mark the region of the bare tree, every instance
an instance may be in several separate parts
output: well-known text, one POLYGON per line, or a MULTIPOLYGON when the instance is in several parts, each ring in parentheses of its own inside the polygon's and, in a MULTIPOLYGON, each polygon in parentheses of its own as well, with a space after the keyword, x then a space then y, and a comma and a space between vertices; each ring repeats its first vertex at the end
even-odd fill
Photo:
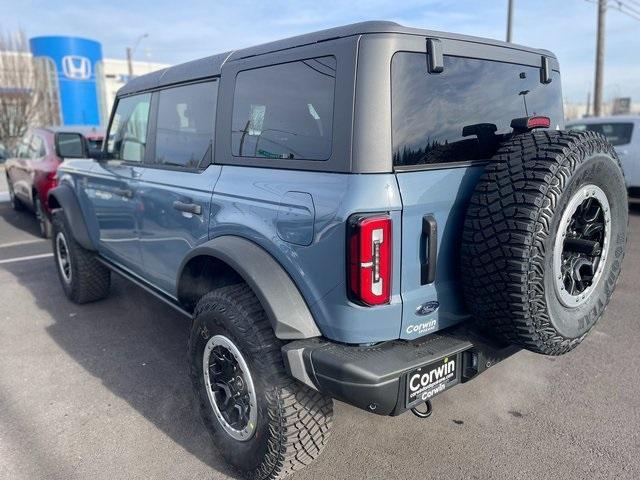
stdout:
POLYGON ((24 32, 20 30, 12 33, 6 33, 0 32, 0 141, 8 148, 13 148, 18 139, 32 126, 58 124, 60 117, 55 67, 50 59, 42 58, 35 58, 31 55, 28 41, 24 32))

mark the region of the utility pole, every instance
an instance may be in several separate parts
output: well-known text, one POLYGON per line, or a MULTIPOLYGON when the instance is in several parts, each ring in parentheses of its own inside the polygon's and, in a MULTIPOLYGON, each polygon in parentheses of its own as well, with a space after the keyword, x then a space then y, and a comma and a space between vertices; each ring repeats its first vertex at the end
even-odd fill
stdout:
POLYGON ((586 112, 585 113, 584 117, 588 117, 590 116, 591 102, 591 93, 590 90, 587 94, 586 112))
POLYGON ((149 37, 148 33, 145 33, 137 38, 133 46, 134 47, 126 47, 126 54, 128 70, 129 79, 133 78, 133 64, 132 62, 134 53, 139 44, 143 39, 149 37))
POLYGON ((594 116, 600 116, 602 113, 603 85, 603 81, 605 29, 605 24, 607 4, 607 0, 598 0, 597 38, 596 48, 594 92, 593 109, 594 116))
POLYGON ((508 5, 507 24, 507 28, 506 41, 508 42, 512 42, 512 36, 513 14, 513 6, 514 0, 508 0, 508 5))

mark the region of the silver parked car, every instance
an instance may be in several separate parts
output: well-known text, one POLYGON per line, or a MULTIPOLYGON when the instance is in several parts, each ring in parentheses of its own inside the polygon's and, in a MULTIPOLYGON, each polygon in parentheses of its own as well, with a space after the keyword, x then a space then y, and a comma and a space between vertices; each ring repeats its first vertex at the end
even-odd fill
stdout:
POLYGON ((627 187, 635 191, 635 193, 640 193, 640 115, 596 117, 585 118, 566 123, 567 129, 579 131, 595 131, 603 134, 614 147, 621 161, 625 175, 627 187))

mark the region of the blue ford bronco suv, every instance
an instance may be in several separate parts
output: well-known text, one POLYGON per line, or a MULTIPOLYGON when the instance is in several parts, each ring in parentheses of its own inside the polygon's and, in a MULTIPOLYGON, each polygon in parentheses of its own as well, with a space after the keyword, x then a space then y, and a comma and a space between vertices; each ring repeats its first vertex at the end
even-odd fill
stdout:
POLYGON ((558 60, 552 53, 486 39, 408 28, 390 22, 367 22, 304 35, 189 62, 133 79, 118 92, 102 154, 90 160, 81 137, 67 136, 59 147, 66 160, 59 170, 59 185, 48 197, 54 211, 53 256, 65 294, 76 303, 95 301, 108 295, 111 271, 122 275, 193 319, 188 351, 193 385, 206 425, 223 456, 248 479, 280 479, 314 461, 329 440, 334 398, 379 415, 396 415, 411 409, 418 416, 429 416, 432 396, 471 379, 522 348, 547 355, 561 355, 579 345, 601 316, 614 290, 626 246, 628 209, 623 173, 613 147, 596 132, 565 132, 558 60))

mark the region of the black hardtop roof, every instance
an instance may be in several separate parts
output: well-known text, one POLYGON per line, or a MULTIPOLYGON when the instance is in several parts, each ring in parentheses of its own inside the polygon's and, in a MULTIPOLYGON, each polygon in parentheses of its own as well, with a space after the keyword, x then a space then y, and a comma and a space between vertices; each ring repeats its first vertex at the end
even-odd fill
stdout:
POLYGON ((538 53, 552 58, 556 58, 552 53, 546 50, 529 48, 523 46, 490 39, 403 26, 397 23, 388 21, 367 21, 328 29, 292 37, 238 50, 215 55, 173 66, 134 78, 118 91, 118 96, 124 95, 182 82, 220 75, 222 67, 225 62, 289 49, 335 39, 365 34, 380 33, 396 33, 457 40, 509 48, 515 50, 538 53))

